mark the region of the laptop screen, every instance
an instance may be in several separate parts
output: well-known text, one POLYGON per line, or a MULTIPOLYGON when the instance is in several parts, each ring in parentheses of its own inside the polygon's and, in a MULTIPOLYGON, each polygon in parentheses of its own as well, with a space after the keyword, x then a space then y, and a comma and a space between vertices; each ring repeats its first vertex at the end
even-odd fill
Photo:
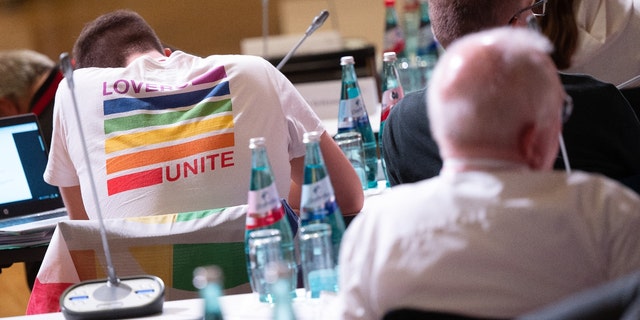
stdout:
POLYGON ((0 219, 38 213, 64 207, 58 188, 48 184, 43 180, 43 175, 47 162, 47 149, 39 127, 37 117, 33 114, 26 114, 17 116, 0 118, 0 219))

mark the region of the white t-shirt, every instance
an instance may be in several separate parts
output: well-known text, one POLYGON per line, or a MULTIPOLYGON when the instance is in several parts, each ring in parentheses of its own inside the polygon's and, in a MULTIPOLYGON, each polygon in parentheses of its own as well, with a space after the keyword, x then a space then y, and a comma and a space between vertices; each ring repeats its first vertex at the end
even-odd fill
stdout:
POLYGON ((511 318, 558 301, 563 297, 640 269, 640 198, 633 192, 606 178, 578 172, 568 176, 562 172, 511 171, 499 173, 473 172, 441 175, 421 182, 394 187, 388 193, 368 199, 363 210, 349 226, 343 239, 340 258, 340 289, 336 303, 337 311, 342 319, 380 319, 388 311, 404 307, 488 317, 511 318))
MULTIPOLYGON (((232 55, 218 55, 202 58, 177 51, 163 61, 157 61, 149 57, 140 57, 125 68, 94 68, 80 69, 74 72, 75 90, 93 175, 104 218, 165 214, 232 206, 246 203, 251 168, 250 137, 266 137, 267 148, 280 197, 288 196, 290 181, 290 160, 304 155, 303 132, 324 130, 320 120, 303 98, 283 75, 264 59, 252 56, 232 55)), ((63 187, 80 185, 86 209, 90 218, 96 218, 89 176, 83 153, 83 146, 67 82, 62 82, 56 96, 53 137, 48 165, 44 177, 48 183, 63 187)))

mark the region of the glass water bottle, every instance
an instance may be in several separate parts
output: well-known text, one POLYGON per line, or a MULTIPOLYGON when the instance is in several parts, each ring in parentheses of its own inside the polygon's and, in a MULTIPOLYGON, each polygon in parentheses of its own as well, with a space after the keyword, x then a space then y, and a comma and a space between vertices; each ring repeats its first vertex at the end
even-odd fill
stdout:
MULTIPOLYGON (((269 161, 264 137, 259 137, 250 139, 251 159, 251 171, 250 186, 248 194, 248 209, 246 218, 245 239, 245 251, 247 255, 247 268, 252 287, 255 291, 256 286, 251 275, 251 267, 249 262, 248 241, 250 233, 257 230, 266 229, 275 229, 279 231, 281 239, 281 247, 284 262, 290 267, 291 286, 290 291, 294 297, 297 281, 297 265, 295 256, 294 243, 292 229, 287 219, 277 190, 269 161)), ((262 302, 270 302, 273 297, 261 297, 262 302)))
MULTIPOLYGON (((382 137, 384 129, 385 122, 392 108, 404 97, 404 93, 396 66, 397 58, 395 52, 385 52, 383 55, 382 80, 381 87, 382 94, 381 109, 381 119, 380 123, 379 136, 382 137)), ((387 186, 390 186, 384 156, 382 139, 380 139, 380 156, 382 164, 382 168, 387 182, 387 186)))
POLYGON ((376 139, 371 127, 368 114, 361 93, 354 65, 354 60, 353 56, 345 56, 341 58, 342 74, 342 81, 341 92, 338 116, 338 133, 355 131, 360 133, 363 141, 366 168, 367 188, 377 188, 378 153, 376 139))
POLYGON ((345 223, 340 209, 336 201, 334 192, 323 158, 319 145, 321 133, 317 132, 309 132, 304 134, 303 139, 306 146, 306 153, 304 161, 304 183, 302 187, 300 211, 301 217, 301 224, 304 226, 314 223, 327 223, 331 228, 331 239, 333 250, 334 261, 338 262, 339 249, 343 234, 345 230, 345 223))

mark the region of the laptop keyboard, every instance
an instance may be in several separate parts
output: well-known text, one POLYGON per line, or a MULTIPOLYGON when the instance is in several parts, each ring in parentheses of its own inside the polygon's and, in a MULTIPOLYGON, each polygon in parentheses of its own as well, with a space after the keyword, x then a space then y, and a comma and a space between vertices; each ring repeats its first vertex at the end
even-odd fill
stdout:
POLYGON ((67 215, 67 211, 64 209, 56 211, 48 212, 30 216, 18 217, 0 221, 0 228, 34 222, 55 218, 62 217, 67 215))

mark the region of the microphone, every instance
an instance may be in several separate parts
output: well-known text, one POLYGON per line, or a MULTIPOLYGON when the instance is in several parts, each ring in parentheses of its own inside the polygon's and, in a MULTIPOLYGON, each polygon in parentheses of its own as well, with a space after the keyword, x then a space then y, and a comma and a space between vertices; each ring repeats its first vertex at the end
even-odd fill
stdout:
POLYGON ((322 10, 313 20, 303 36, 298 42, 287 54, 279 63, 276 68, 280 70, 284 64, 288 61, 298 48, 306 39, 310 35, 316 30, 324 24, 330 13, 326 10, 322 10))
POLYGON ((328 17, 329 16, 329 12, 327 10, 323 10, 318 16, 314 17, 314 18, 311 24, 305 32, 305 35, 309 35, 315 31, 317 29, 322 26, 328 17))
POLYGON ((262 0, 262 35, 263 47, 263 51, 262 53, 263 57, 266 57, 268 53, 268 19, 269 15, 268 10, 269 0, 262 0))
POLYGON ((108 278, 101 280, 86 281, 73 285, 63 292, 60 299, 61 310, 66 319, 117 319, 144 316, 162 312, 164 297, 164 284, 162 280, 155 276, 146 275, 119 279, 116 275, 112 261, 105 228, 101 211, 85 138, 84 131, 81 125, 73 78, 73 67, 68 53, 61 53, 60 58, 60 65, 69 87, 75 114, 75 119, 78 126, 84 153, 84 157, 92 186, 91 190, 98 219, 102 243, 107 265, 108 278))

